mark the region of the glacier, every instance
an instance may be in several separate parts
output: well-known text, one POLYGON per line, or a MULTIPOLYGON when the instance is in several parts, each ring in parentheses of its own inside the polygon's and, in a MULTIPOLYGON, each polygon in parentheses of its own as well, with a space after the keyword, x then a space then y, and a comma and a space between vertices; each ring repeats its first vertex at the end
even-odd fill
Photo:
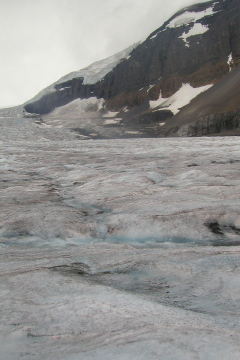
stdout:
POLYGON ((239 179, 240 141, 239 137, 88 140, 78 141, 74 133, 60 127, 39 127, 35 119, 1 116, 1 199, 4 210, 0 213, 1 256, 1 355, 4 360, 53 360, 151 359, 185 359, 238 360, 240 356, 239 334, 240 273, 240 183, 239 179))

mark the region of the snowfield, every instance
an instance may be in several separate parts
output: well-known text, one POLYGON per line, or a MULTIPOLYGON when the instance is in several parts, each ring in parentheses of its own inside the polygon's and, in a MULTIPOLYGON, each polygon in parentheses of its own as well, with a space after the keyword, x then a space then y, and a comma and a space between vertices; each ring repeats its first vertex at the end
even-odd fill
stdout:
POLYGON ((189 44, 187 39, 191 36, 200 35, 204 33, 209 30, 208 26, 205 26, 200 23, 195 23, 193 27, 187 32, 184 32, 180 38, 185 42, 185 46, 189 47, 189 44))
POLYGON ((56 127, 39 127, 33 119, 9 118, 0 117, 2 149, 0 162, 2 211, 1 215, 1 355, 3 360, 80 360, 133 360, 159 359, 200 360, 240 360, 240 291, 240 141, 239 137, 143 139, 80 141, 72 132, 56 127))
POLYGON ((184 25, 190 25, 193 27, 186 33, 184 32, 182 36, 179 38, 182 38, 185 42, 187 47, 188 45, 189 47, 188 43, 187 38, 191 36, 199 35, 209 30, 208 26, 204 26, 198 21, 206 17, 214 15, 217 11, 213 10, 215 3, 212 6, 202 11, 197 12, 189 11, 185 11, 179 15, 175 16, 166 26, 164 29, 159 31, 150 38, 151 40, 155 38, 160 33, 166 30, 166 28, 175 28, 180 27, 184 25))
POLYGON ((167 26, 167 27, 174 28, 184 25, 190 24, 191 23, 195 23, 199 20, 207 16, 211 16, 217 12, 213 10, 214 5, 205 10, 197 12, 192 12, 186 11, 172 19, 167 26))
POLYGON ((189 84, 182 84, 182 87, 174 94, 170 97, 168 98, 163 98, 161 93, 160 91, 159 100, 149 101, 150 108, 154 109, 156 108, 157 109, 153 111, 156 111, 166 109, 171 110, 174 115, 178 113, 182 107, 190 103, 191 100, 201 93, 207 90, 214 85, 212 85, 212 84, 194 88, 189 84))

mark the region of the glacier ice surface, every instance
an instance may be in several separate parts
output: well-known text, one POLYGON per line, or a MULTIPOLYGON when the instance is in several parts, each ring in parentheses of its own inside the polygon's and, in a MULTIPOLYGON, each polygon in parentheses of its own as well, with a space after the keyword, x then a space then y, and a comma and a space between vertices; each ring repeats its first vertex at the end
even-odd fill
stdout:
POLYGON ((1 200, 5 210, 0 213, 1 229, 1 279, 1 355, 4 360, 50 360, 155 359, 185 359, 238 360, 240 356, 239 334, 240 292, 240 259, 240 183, 239 179, 240 141, 238 137, 109 140, 93 141, 79 141, 65 129, 53 127, 38 127, 32 119, 1 118, 1 200))

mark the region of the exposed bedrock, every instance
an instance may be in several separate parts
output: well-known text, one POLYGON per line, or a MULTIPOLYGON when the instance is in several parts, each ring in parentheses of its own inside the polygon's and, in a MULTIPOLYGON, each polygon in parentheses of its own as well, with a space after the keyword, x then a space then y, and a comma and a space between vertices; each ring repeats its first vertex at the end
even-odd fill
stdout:
POLYGON ((192 122, 181 127, 177 134, 180 136, 200 136, 214 134, 221 134, 230 132, 239 129, 239 135, 240 133, 240 112, 239 111, 235 112, 230 112, 222 114, 209 115, 192 122))
POLYGON ((173 113, 169 110, 161 110, 163 111, 151 112, 146 112, 139 115, 128 121, 128 125, 143 125, 152 124, 156 123, 157 124, 162 121, 164 122, 165 121, 173 116, 173 113))
POLYGON ((65 105, 74 100, 78 98, 87 98, 92 96, 91 94, 95 86, 91 85, 86 86, 82 85, 83 81, 83 78, 75 78, 61 84, 56 84, 53 90, 36 101, 31 103, 27 103, 24 107, 26 111, 30 113, 45 114, 50 112, 56 108, 65 105))
POLYGON ((142 105, 147 99, 156 100, 161 92, 163 97, 168 97, 175 93, 184 83, 190 83, 193 87, 197 87, 216 82, 229 72, 229 66, 228 62, 230 53, 232 57, 231 68, 236 67, 240 62, 240 44, 239 40, 240 26, 240 8, 238 0, 229 0, 221 1, 198 4, 189 7, 188 11, 200 12, 213 5, 213 14, 200 18, 197 22, 210 29, 202 34, 188 37, 186 42, 181 36, 188 33, 193 28, 193 22, 175 27, 168 26, 172 19, 184 12, 186 8, 175 15, 147 38, 143 43, 139 45, 131 52, 131 56, 121 60, 119 64, 100 81, 92 85, 83 84, 83 78, 79 77, 58 85, 48 94, 38 100, 24 105, 27 111, 41 114, 50 112, 56 107, 64 105, 77 98, 87 98, 93 96, 106 99, 106 107, 112 110, 120 110, 125 106, 132 107, 142 105))

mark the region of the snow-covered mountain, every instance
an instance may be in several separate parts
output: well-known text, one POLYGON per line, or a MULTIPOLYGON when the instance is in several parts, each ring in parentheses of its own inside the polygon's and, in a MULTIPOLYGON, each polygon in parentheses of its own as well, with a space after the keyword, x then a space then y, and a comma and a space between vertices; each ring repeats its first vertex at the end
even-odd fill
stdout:
MULTIPOLYGON (((147 37, 142 43, 131 46, 127 49, 109 58, 95 63, 84 69, 66 75, 50 86, 25 104, 25 111, 44 115, 44 120, 50 119, 54 120, 55 113, 62 122, 62 126, 73 126, 89 136, 94 133, 101 137, 108 136, 163 136, 180 134, 178 122, 174 127, 169 127, 182 108, 190 103, 193 98, 212 87, 236 68, 240 62, 240 4, 238 0, 220 0, 201 3, 187 7, 176 13, 166 22, 147 37), (79 119, 79 123, 69 125, 69 119, 79 119), (80 119, 89 119, 88 126, 83 125, 87 122, 80 119), (74 103, 65 108, 70 102, 74 103), (110 119, 106 122, 106 116, 110 119)), ((234 102, 221 109, 222 113, 240 111, 239 101, 234 102)), ((238 123, 234 122, 231 130, 235 130, 238 123)), ((197 121, 196 115, 188 121, 197 121)), ((224 124, 220 128, 224 131, 224 124)))
POLYGON ((115 54, 107 58, 96 62, 92 64, 85 68, 81 69, 77 71, 74 71, 62 77, 58 80, 41 91, 34 97, 30 100, 25 103, 27 104, 40 99, 44 96, 56 91, 55 86, 56 85, 69 81, 75 78, 83 78, 83 84, 89 85, 94 84, 103 79, 105 75, 111 71, 116 65, 124 59, 129 57, 130 52, 140 43, 137 43, 130 46, 122 51, 115 54))

